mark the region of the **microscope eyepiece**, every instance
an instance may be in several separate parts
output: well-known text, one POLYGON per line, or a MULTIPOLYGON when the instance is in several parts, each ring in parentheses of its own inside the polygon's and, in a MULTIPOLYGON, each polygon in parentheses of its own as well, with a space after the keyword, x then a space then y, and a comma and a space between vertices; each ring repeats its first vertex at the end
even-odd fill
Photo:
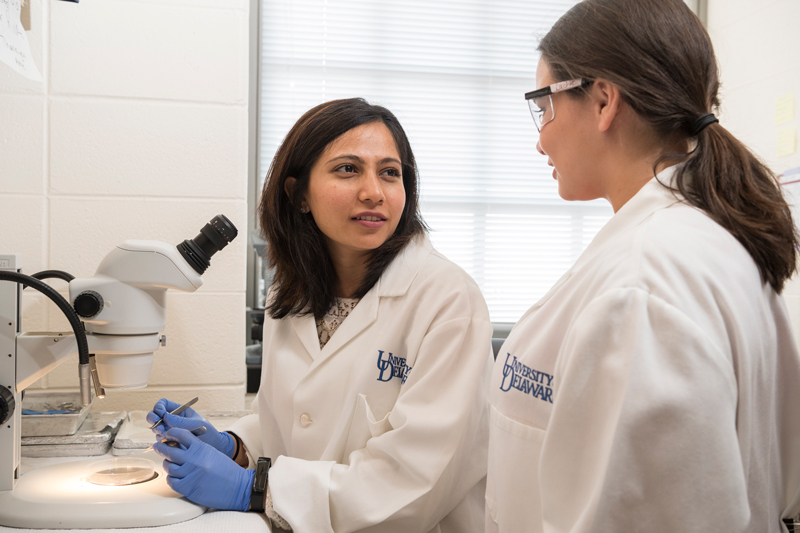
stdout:
POLYGON ((238 230, 226 216, 218 215, 202 228, 197 236, 193 239, 184 241, 176 247, 183 257, 199 275, 203 274, 210 264, 210 259, 214 254, 222 249, 237 236, 238 230))

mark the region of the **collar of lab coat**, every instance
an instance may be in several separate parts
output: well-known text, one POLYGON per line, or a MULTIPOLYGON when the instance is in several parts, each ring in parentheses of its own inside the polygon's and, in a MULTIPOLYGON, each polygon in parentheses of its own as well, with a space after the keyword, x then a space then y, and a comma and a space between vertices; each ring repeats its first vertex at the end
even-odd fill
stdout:
POLYGON ((652 178, 629 200, 623 205, 597 234, 569 271, 575 271, 590 261, 605 248, 606 243, 615 238, 624 231, 628 231, 642 223, 657 211, 681 202, 678 193, 667 187, 674 187, 676 165, 660 171, 657 176, 652 178))
POLYGON ((540 307, 553 296, 576 271, 593 260, 598 254, 602 253, 607 243, 615 238, 623 232, 628 231, 642 223, 654 213, 659 210, 681 202, 681 198, 668 187, 674 186, 675 171, 678 166, 673 166, 664 170, 645 184, 628 202, 623 205, 597 234, 590 244, 575 263, 537 303, 526 312, 520 320, 540 307))
POLYGON ((433 248, 428 236, 420 236, 411 241, 386 269, 375 285, 361 300, 342 323, 324 347, 320 349, 314 316, 293 316, 289 318, 300 340, 314 361, 313 366, 317 366, 349 342, 377 319, 379 302, 380 298, 401 296, 405 294, 433 248))
POLYGON ((657 211, 681 202, 679 194, 671 189, 674 185, 675 172, 678 166, 671 166, 652 178, 627 202, 620 209, 598 233, 570 270, 574 271, 592 260, 597 254, 601 253, 606 244, 624 231, 628 231, 639 225, 657 211))

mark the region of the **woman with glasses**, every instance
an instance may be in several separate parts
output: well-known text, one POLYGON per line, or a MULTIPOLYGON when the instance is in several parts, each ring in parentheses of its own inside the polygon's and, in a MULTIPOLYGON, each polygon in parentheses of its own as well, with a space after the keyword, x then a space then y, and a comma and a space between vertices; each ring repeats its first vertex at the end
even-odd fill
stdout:
POLYGON ((182 445, 174 448, 158 442, 154 450, 164 456, 168 485, 194 502, 219 509, 265 512, 274 527, 312 533, 363 531, 375 532, 464 533, 483 531, 488 431, 488 382, 491 371, 491 328, 487 307, 477 285, 465 272, 433 249, 419 212, 417 167, 407 136, 392 112, 356 98, 323 103, 304 114, 288 133, 272 161, 259 208, 259 220, 269 243, 268 259, 275 268, 263 330, 262 376, 252 415, 236 422, 227 433, 220 433, 191 409, 171 416, 175 403, 161 399, 147 416, 150 423, 165 418, 157 430, 182 445), (198 438, 189 431, 207 427, 198 438))
POLYGON ((487 501, 487 532, 582 532, 685 531, 766 532, 786 531, 780 520, 800 512, 800 360, 781 291, 795 270, 797 239, 789 210, 774 174, 718 122, 713 112, 719 106, 717 65, 708 33, 682 0, 584 0, 567 12, 541 41, 536 90, 526 94, 540 135, 537 148, 552 167, 560 196, 566 200, 606 199, 616 212, 571 269, 519 321, 498 354, 490 387, 491 414, 487 501))

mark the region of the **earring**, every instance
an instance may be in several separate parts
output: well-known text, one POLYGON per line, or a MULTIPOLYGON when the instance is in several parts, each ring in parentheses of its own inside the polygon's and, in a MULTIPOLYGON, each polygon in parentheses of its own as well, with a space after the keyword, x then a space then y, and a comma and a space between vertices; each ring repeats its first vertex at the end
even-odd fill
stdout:
POLYGON ((308 211, 305 207, 301 207, 300 209, 300 213, 303 214, 309 213, 308 212, 308 211))

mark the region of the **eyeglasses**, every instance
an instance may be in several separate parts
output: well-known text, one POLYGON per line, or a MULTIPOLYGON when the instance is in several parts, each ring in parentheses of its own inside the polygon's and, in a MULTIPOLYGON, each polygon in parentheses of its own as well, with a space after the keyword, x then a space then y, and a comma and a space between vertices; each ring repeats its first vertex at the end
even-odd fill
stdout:
POLYGON ((567 81, 559 82, 537 90, 525 93, 525 98, 527 101, 537 130, 541 131, 542 127, 554 119, 555 115, 552 99, 552 95, 561 92, 590 85, 591 81, 580 78, 567 81))

